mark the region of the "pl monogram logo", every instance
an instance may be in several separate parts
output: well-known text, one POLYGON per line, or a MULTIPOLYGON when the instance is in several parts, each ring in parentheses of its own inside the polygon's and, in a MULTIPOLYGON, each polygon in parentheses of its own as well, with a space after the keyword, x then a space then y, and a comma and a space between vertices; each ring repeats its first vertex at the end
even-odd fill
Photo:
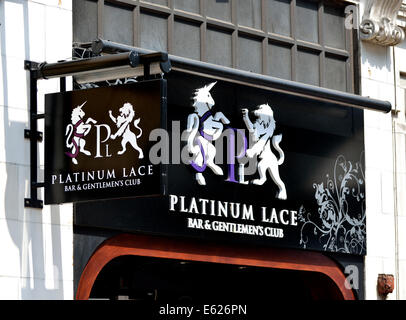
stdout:
POLYGON ((191 165, 196 172, 194 177, 199 185, 207 185, 203 174, 208 166, 216 175, 224 175, 221 167, 215 163, 216 149, 214 142, 227 133, 230 136, 228 150, 231 160, 228 164, 229 168, 229 175, 226 181, 243 184, 249 184, 244 180, 245 170, 243 159, 250 159, 256 161, 256 170, 259 175, 259 179, 254 179, 251 183, 257 185, 263 185, 267 180, 267 172, 278 188, 276 198, 283 200, 287 199, 286 187, 279 174, 279 166, 283 164, 285 158, 284 153, 279 145, 282 139, 282 134, 273 136, 276 126, 273 111, 268 104, 263 104, 257 107, 253 114, 256 119, 253 123, 249 117, 248 109, 242 109, 242 118, 248 130, 253 145, 248 148, 247 138, 243 130, 230 127, 230 120, 221 112, 212 113, 211 109, 216 104, 209 91, 215 86, 215 82, 196 90, 193 99, 193 106, 196 111, 188 116, 186 132, 188 132, 187 149, 192 155, 191 165), (236 137, 241 137, 243 147, 235 155, 236 143, 236 137), (237 159, 239 167, 239 182, 235 178, 235 159, 237 159), (278 159, 272 151, 270 143, 279 154, 278 159))
POLYGON ((117 155, 123 155, 127 150, 127 145, 130 144, 132 148, 139 152, 139 159, 143 159, 144 155, 142 149, 138 146, 137 141, 142 135, 142 130, 139 126, 141 119, 139 118, 134 121, 135 113, 133 105, 127 102, 119 109, 119 114, 116 118, 113 114, 112 110, 109 110, 109 116, 111 120, 117 127, 117 131, 113 134, 109 124, 97 124, 97 121, 89 117, 85 121, 86 114, 83 108, 86 102, 74 108, 71 114, 71 124, 67 125, 65 134, 66 140, 66 147, 69 151, 64 154, 71 158, 73 164, 78 165, 78 160, 77 158, 80 152, 87 156, 92 156, 92 152, 85 149, 86 139, 92 128, 96 127, 96 153, 94 158, 112 157, 109 151, 109 141, 121 138, 121 150, 117 152, 117 155), (133 131, 132 126, 139 131, 137 136, 133 131), (105 148, 105 153, 102 155, 102 144, 105 148))

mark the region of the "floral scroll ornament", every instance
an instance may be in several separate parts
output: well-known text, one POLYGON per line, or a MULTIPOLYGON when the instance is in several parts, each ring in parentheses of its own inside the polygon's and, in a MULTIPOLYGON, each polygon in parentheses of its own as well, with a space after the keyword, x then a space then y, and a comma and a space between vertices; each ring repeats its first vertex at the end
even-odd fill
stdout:
POLYGON ((354 254, 363 254, 366 250, 365 201, 365 178, 361 161, 354 164, 350 161, 348 161, 341 155, 336 159, 333 177, 327 174, 325 183, 314 183, 313 186, 318 207, 318 215, 308 212, 302 205, 299 211, 298 220, 302 223, 300 245, 306 248, 310 242, 310 238, 314 239, 323 245, 324 251, 338 252, 354 254))

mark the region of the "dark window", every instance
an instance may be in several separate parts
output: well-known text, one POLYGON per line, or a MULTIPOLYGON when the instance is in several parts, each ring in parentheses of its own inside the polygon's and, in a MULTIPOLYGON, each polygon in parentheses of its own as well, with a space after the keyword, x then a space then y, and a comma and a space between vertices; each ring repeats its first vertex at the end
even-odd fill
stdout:
POLYGON ((318 3, 310 1, 300 0, 296 0, 296 26, 295 30, 297 39, 311 42, 315 43, 319 43, 319 32, 318 28, 319 24, 318 13, 318 3))
POLYGON ((206 0, 204 4, 206 7, 206 13, 207 17, 214 18, 225 21, 231 21, 232 19, 232 13, 231 2, 233 1, 223 1, 219 2, 215 0, 206 0))
POLYGON ((320 82, 320 54, 316 51, 307 50, 300 48, 297 52, 297 66, 296 70, 297 74, 297 81, 306 83, 318 86, 320 82))
POLYGON ((176 19, 174 23, 173 46, 173 54, 180 56, 197 60, 200 60, 200 46, 201 42, 200 35, 200 28, 198 24, 192 23, 185 20, 178 20, 176 19))
POLYGON ((292 59, 291 46, 283 44, 269 42, 268 59, 268 70, 267 74, 280 78, 287 79, 291 79, 292 68, 291 67, 292 63, 292 59))
POLYGON ((256 39, 240 36, 238 39, 238 47, 237 52, 238 62, 237 67, 240 69, 257 73, 262 73, 262 42, 256 39))
POLYGON ((262 29, 261 4, 261 0, 238 0, 238 7, 237 5, 238 13, 238 25, 245 26, 257 29, 262 29))
POLYGON ((174 0, 174 8, 177 9, 189 12, 198 13, 200 13, 200 0, 174 0))
POLYGON ((291 0, 267 0, 266 3, 267 3, 266 12, 268 16, 267 25, 267 30, 268 32, 287 36, 291 36, 291 0))
POLYGON ((143 0, 74 0, 73 5, 73 33, 75 42, 89 42, 98 37, 147 49, 169 52, 171 54, 221 65, 343 91, 354 92, 354 67, 352 31, 344 28, 345 15, 344 11, 346 3, 328 0, 143 0))
POLYGON ((97 38, 98 26, 98 6, 97 1, 89 1, 91 0, 84 1, 76 1, 72 7, 73 11, 73 35, 74 41, 79 42, 87 42, 97 38))
POLYGON ((147 49, 158 51, 167 51, 167 21, 166 17, 146 12, 141 12, 139 18, 140 18, 139 27, 139 41, 140 47, 147 49))
POLYGON ((113 39, 117 42, 125 44, 132 45, 133 41, 133 11, 127 8, 123 8, 106 4, 104 7, 104 15, 103 19, 104 23, 104 36, 108 39, 113 39))
POLYGON ((207 31, 206 52, 207 62, 222 65, 228 67, 232 67, 232 33, 218 29, 212 28, 208 28, 207 31))

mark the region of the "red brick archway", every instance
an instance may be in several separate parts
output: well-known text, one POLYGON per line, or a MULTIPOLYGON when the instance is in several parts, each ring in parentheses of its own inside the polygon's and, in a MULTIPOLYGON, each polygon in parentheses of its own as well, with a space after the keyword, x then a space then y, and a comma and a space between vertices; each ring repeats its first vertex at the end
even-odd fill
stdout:
POLYGON ((192 241, 181 241, 183 240, 151 236, 123 234, 107 240, 102 243, 89 260, 81 276, 75 299, 82 300, 88 299, 97 276, 107 263, 118 257, 130 255, 161 258, 207 262, 262 267, 279 269, 305 271, 318 272, 324 274, 333 281, 341 295, 340 299, 351 300, 356 300, 353 291, 345 287, 345 276, 335 262, 320 253, 307 251, 269 248, 252 248, 213 244, 208 244, 192 241))

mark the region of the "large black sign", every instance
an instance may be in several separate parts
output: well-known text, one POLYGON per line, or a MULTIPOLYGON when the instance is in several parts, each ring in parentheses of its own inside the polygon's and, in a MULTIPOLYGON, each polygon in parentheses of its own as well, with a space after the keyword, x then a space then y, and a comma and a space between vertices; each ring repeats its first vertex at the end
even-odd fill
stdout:
POLYGON ((83 201, 101 199, 129 197, 162 194, 161 185, 161 167, 152 164, 149 160, 149 151, 152 145, 149 139, 150 131, 163 126, 162 104, 166 101, 162 99, 166 94, 166 80, 129 84, 113 87, 99 88, 46 95, 45 104, 45 204, 83 201))
POLYGON ((104 201, 100 203, 82 203, 76 207, 75 220, 76 225, 96 226, 133 232, 142 232, 268 245, 365 255, 366 251, 364 155, 363 116, 362 110, 304 97, 299 95, 257 88, 245 85, 172 71, 168 76, 168 132, 170 144, 167 167, 167 195, 159 199, 128 199, 120 201, 104 201), (119 221, 113 219, 120 215, 119 221))

